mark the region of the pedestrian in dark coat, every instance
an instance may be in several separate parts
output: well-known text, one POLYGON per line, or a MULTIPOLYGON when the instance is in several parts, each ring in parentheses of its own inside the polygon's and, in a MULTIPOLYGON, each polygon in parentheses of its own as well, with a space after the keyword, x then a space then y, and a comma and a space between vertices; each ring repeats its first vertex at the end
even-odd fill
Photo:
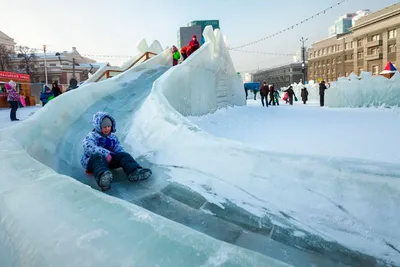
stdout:
POLYGON ((268 107, 268 100, 269 88, 266 82, 264 82, 260 90, 260 91, 262 106, 264 106, 268 107), (264 101, 265 99, 265 103, 264 105, 264 101))
POLYGON ((307 104, 306 103, 308 100, 308 92, 306 87, 305 86, 302 90, 301 88, 301 96, 303 103, 303 104, 307 104))
POLYGON ((322 81, 319 85, 319 90, 320 102, 320 106, 323 107, 324 105, 324 99, 325 91, 327 88, 325 84, 325 81, 322 81))
POLYGON ((283 92, 287 92, 288 94, 288 98, 290 106, 291 105, 293 105, 293 98, 295 95, 294 91, 292 86, 289 86, 289 88, 283 92))
POLYGON ((55 97, 56 97, 62 94, 61 90, 58 85, 57 83, 53 83, 52 86, 52 92, 54 96, 55 97))
POLYGON ((270 98, 269 105, 271 105, 271 102, 274 107, 276 105, 275 101, 275 97, 274 96, 275 90, 273 85, 271 85, 269 89, 269 96, 270 98))

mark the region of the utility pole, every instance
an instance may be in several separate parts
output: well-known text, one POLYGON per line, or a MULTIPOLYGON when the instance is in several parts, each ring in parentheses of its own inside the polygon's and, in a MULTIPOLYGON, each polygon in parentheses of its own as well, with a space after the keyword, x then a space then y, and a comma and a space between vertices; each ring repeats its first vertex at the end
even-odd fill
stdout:
POLYGON ((46 55, 46 45, 43 45, 44 55, 44 59, 45 75, 45 85, 47 85, 48 81, 47 74, 47 70, 46 55))
POLYGON ((304 46, 305 42, 309 39, 308 38, 304 39, 305 38, 301 37, 300 42, 302 42, 301 53, 302 51, 302 67, 303 79, 302 83, 305 84, 306 77, 305 64, 305 44, 304 46))
POLYGON ((75 58, 73 58, 73 78, 76 79, 75 72, 75 58))

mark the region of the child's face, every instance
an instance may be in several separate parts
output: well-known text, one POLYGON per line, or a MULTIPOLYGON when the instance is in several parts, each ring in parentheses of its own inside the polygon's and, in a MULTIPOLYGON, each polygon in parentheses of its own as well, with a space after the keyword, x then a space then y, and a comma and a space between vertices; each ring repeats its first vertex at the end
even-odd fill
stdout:
POLYGON ((103 134, 105 135, 109 135, 111 131, 111 127, 109 126, 105 126, 107 127, 104 127, 101 129, 103 134))

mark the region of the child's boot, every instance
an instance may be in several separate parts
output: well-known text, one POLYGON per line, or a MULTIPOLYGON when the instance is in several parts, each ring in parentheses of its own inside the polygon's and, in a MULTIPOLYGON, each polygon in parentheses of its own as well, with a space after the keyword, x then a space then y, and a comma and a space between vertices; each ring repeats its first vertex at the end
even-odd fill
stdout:
POLYGON ((128 175, 128 180, 132 182, 135 181, 144 180, 148 179, 152 175, 152 171, 150 169, 142 168, 138 168, 133 171, 133 172, 128 175))
POLYGON ((113 175, 112 175, 111 171, 106 171, 101 175, 100 176, 98 180, 98 184, 102 191, 104 192, 110 189, 111 187, 111 183, 113 179, 113 175))

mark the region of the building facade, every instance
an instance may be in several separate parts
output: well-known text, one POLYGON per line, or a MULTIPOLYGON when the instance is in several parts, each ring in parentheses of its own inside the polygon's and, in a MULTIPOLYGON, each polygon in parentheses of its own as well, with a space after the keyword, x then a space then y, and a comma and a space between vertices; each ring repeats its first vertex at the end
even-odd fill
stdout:
POLYGON ((200 44, 204 44, 205 41, 203 36, 202 35, 203 32, 206 26, 212 26, 214 31, 216 29, 220 29, 220 27, 219 20, 199 20, 197 21, 192 21, 187 25, 190 26, 200 26, 201 28, 201 39, 198 39, 200 43, 200 44))
POLYGON ((400 43, 400 2, 384 9, 358 19, 348 33, 342 34, 314 43, 309 51, 309 74, 308 79, 317 81, 320 80, 333 81, 343 76, 347 76, 353 72, 358 75, 363 71, 371 72, 375 75, 379 74, 390 60, 394 65, 400 66, 400 51, 397 47, 400 43))
MULTIPOLYGON (((38 83, 43 82, 49 84, 56 82, 65 85, 69 84, 70 79, 74 78, 79 82, 88 79, 89 73, 93 73, 99 69, 100 65, 94 60, 81 56, 76 47, 72 47, 72 51, 65 51, 57 53, 52 52, 50 53, 35 53, 35 58, 31 61, 32 67, 31 81, 38 83), (45 67, 45 60, 46 58, 47 76, 47 80, 46 82, 45 67)), ((16 56, 12 61, 15 69, 19 72, 24 72, 26 65, 16 56)))
POLYGON ((8 36, 4 33, 0 31, 0 45, 5 45, 6 47, 7 48, 11 50, 12 51, 14 51, 14 48, 16 44, 14 41, 14 39, 8 36))
POLYGON ((178 48, 181 48, 187 45, 191 40, 193 35, 196 35, 197 39, 197 40, 201 40, 202 36, 201 26, 197 25, 193 25, 195 26, 181 27, 180 28, 178 32, 177 45, 178 48))
MULTIPOLYGON (((253 74, 253 81, 256 82, 263 83, 264 81, 268 84, 273 84, 277 88, 287 87, 294 83, 299 83, 303 81, 302 62, 296 62, 280 66, 271 68, 265 70, 259 71, 253 74)), ((307 73, 307 62, 305 65, 305 70, 307 73)))

